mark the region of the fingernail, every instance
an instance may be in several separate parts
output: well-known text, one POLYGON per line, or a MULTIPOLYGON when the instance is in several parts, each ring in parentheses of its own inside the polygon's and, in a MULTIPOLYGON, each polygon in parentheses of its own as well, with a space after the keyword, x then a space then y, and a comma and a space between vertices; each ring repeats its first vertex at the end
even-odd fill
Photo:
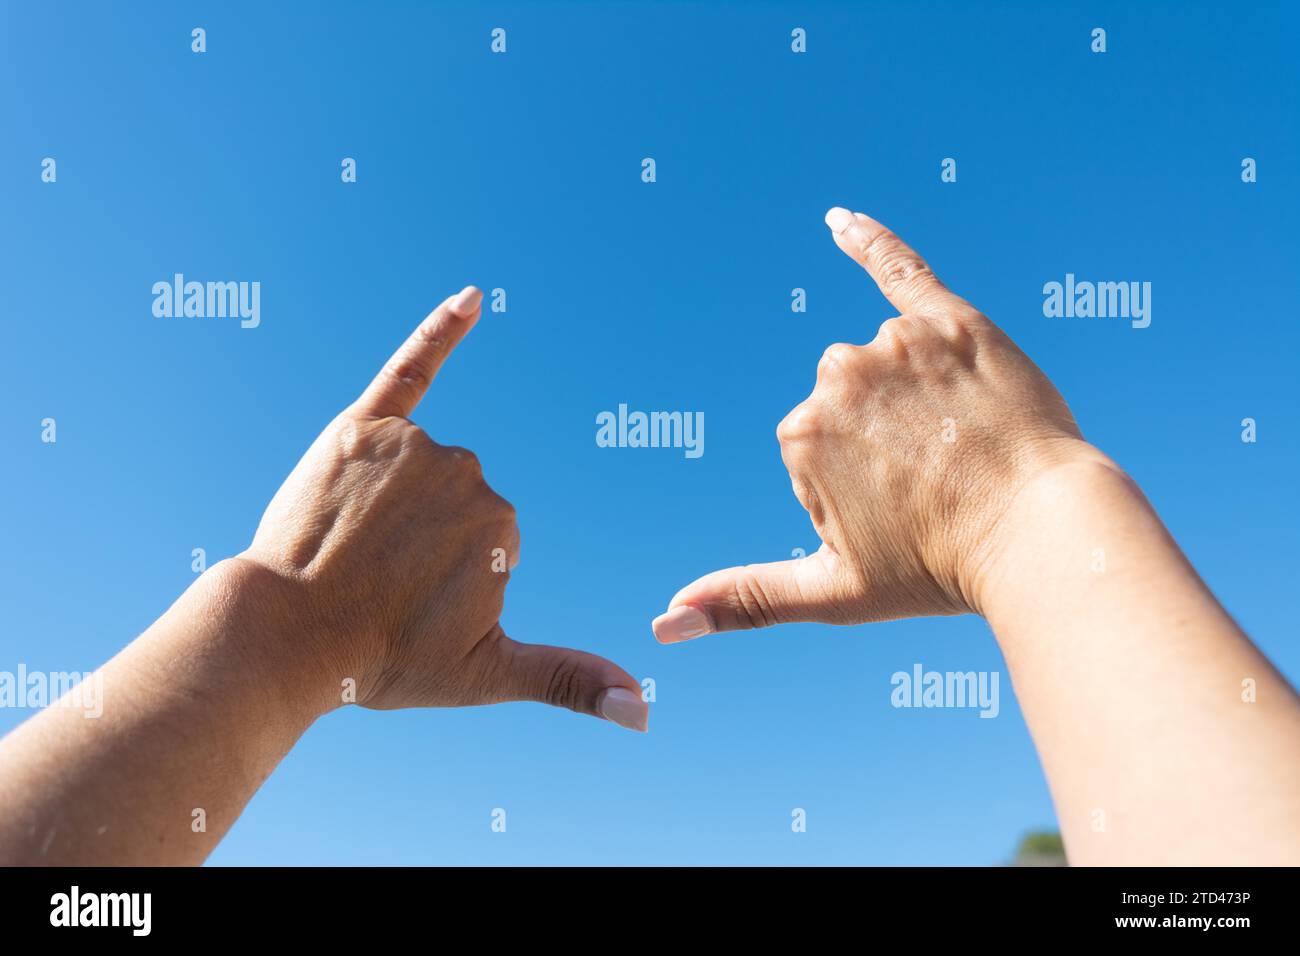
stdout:
POLYGON ((652 623, 652 629, 657 640, 661 643, 673 643, 691 639, 710 633, 712 629, 712 625, 708 617, 698 609, 688 605, 681 605, 656 618, 652 623))
POLYGON ((637 692, 619 687, 603 690, 597 702, 597 709, 604 718, 625 728, 640 732, 646 732, 648 728, 648 705, 637 692))
POLYGON ((471 285, 464 289, 454 297, 449 306, 451 310, 462 316, 466 316, 472 313, 477 306, 482 296, 481 290, 471 285))
POLYGON ((825 220, 826 224, 834 233, 838 234, 844 231, 848 226, 854 222, 854 214, 850 211, 841 207, 834 207, 826 213, 825 220))

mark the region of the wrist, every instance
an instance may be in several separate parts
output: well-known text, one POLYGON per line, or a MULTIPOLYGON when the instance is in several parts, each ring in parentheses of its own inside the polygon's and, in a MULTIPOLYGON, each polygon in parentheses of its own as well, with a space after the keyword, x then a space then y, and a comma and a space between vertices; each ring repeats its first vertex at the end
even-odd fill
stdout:
POLYGON ((300 583, 244 553, 215 564, 197 582, 211 618, 219 623, 215 637, 233 662, 243 669, 247 680, 262 694, 280 705, 285 721, 305 726, 342 703, 341 681, 333 675, 349 668, 337 666, 340 655, 332 648, 320 646, 322 630, 312 623, 310 607, 300 583))
POLYGON ((1131 480, 1109 457, 1084 441, 1070 438, 1036 449, 1032 462, 1023 468, 1027 477, 1012 486, 981 526, 981 538, 969 549, 959 577, 960 592, 970 610, 989 619, 1001 603, 1015 600, 1015 594, 1027 587, 1035 587, 1037 574, 1045 566, 1038 559, 1063 548, 1079 546, 1077 525, 1066 519, 1067 513, 1095 507, 1101 499, 1122 489, 1123 495, 1136 490, 1131 480))

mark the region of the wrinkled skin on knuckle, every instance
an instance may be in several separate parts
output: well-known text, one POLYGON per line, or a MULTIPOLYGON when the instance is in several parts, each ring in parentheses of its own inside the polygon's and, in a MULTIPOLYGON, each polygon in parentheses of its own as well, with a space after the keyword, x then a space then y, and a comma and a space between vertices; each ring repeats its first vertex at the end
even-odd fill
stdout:
POLYGON ((333 427, 338 457, 346 463, 357 462, 384 462, 398 457, 414 445, 429 443, 427 435, 407 419, 392 416, 377 418, 347 416, 339 420, 333 427))
POLYGON ((897 316, 886 320, 880 325, 877 334, 868 347, 877 355, 900 360, 907 360, 911 346, 917 343, 915 320, 907 316, 897 316))
POLYGON ((436 444, 423 429, 406 418, 396 417, 388 417, 380 420, 383 427, 394 434, 399 442, 403 451, 425 451, 432 447, 436 444))
POLYGON ((580 667, 575 661, 565 658, 552 667, 546 681, 546 688, 544 692, 544 698, 549 705, 575 710, 582 709, 584 685, 580 667))
POLYGON ((482 475, 482 465, 477 455, 472 451, 466 448, 458 446, 444 446, 453 467, 466 472, 471 475, 482 475))
POLYGON ((343 420, 336 426, 335 435, 337 442, 338 456, 345 461, 357 461, 369 459, 376 443, 375 424, 373 420, 348 418, 343 420))
POLYGON ((826 348, 818 363, 817 376, 819 382, 834 377, 852 374, 856 359, 857 348, 845 343, 834 343, 826 348))
POLYGON ((448 350, 449 341, 444 332, 444 322, 447 317, 443 317, 443 322, 436 319, 424 321, 418 328, 418 335, 421 341, 430 349, 440 356, 444 355, 448 350))
POLYGON ((937 288, 936 278, 929 266, 914 260, 900 260, 891 276, 892 294, 904 296, 917 308, 925 309, 941 299, 941 291, 937 288))
POLYGON ((782 446, 797 440, 797 430, 792 419, 793 409, 778 423, 775 434, 778 443, 782 446))
POLYGON ((888 234, 876 243, 876 251, 882 291, 890 298, 934 277, 928 265, 921 260, 895 236, 888 234))
MULTIPOLYGON (((759 579, 755 575, 746 573, 739 576, 736 580, 729 597, 728 604, 740 625, 749 628, 760 628, 769 627, 781 622, 776 610, 776 604, 764 590, 759 579)), ((745 569, 750 571, 751 565, 745 569)))
POLYGON ((415 469, 420 487, 417 493, 429 501, 429 510, 452 514, 471 522, 484 520, 488 512, 485 495, 488 489, 479 460, 473 452, 458 446, 444 446, 431 441, 428 448, 415 449, 419 467, 415 469))
POLYGON ((968 371, 975 371, 982 349, 987 348, 991 340, 990 335, 997 331, 988 320, 973 310, 958 308, 929 314, 924 321, 928 330, 929 353, 938 359, 950 361, 968 371))
POLYGON ((981 341, 966 324, 952 317, 941 315, 916 316, 906 315, 889 320, 882 325, 876 340, 871 345, 872 355, 893 364, 882 377, 897 380, 903 375, 917 384, 937 380, 952 380, 954 370, 975 371, 981 341))
POLYGON ((430 384, 429 378, 419 362, 413 361, 409 355, 403 352, 390 360, 384 367, 384 373, 391 383, 402 389, 408 389, 422 394, 430 384))
POLYGON ((968 372, 973 372, 977 366, 980 345, 979 334, 972 326, 962 321, 953 321, 944 336, 949 348, 949 353, 962 368, 968 372))
POLYGON ((889 263, 904 252, 911 253, 895 233, 887 229, 883 229, 859 241, 857 247, 859 261, 866 262, 874 264, 876 271, 887 274, 889 270, 889 263))
POLYGON ((818 440, 824 433, 823 415, 810 398, 795 406, 786 416, 778 426, 777 437, 782 446, 797 446, 818 440))

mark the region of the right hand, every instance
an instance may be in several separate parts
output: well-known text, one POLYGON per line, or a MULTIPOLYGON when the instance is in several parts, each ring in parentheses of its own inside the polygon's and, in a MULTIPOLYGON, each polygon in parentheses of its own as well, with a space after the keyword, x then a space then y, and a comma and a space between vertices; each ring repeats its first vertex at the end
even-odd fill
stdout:
POLYGON ((826 217, 838 247, 867 270, 900 315, 884 322, 869 345, 831 344, 820 361, 814 391, 782 421, 776 432, 796 497, 809 513, 823 545, 803 559, 730 568, 710 574, 681 589, 652 626, 661 643, 674 643, 710 633, 799 621, 845 624, 978 610, 982 569, 998 559, 1002 517, 1021 488, 1055 465, 1078 460, 1109 461, 1084 441, 1059 391, 1007 336, 966 301, 948 290, 919 256, 884 226, 864 215, 835 208, 826 217))
POLYGON ((355 403, 336 418, 317 439, 271 501, 249 549, 236 559, 270 572, 269 606, 281 610, 298 645, 292 655, 336 698, 345 679, 355 680, 357 704, 377 709, 475 705, 518 700, 539 701, 612 720, 631 729, 646 730, 648 708, 636 679, 615 664, 582 651, 516 642, 504 634, 499 622, 509 572, 518 561, 520 541, 513 507, 487 486, 477 458, 467 449, 439 445, 408 419, 448 355, 479 318, 480 291, 470 287, 443 302, 414 332, 355 403))

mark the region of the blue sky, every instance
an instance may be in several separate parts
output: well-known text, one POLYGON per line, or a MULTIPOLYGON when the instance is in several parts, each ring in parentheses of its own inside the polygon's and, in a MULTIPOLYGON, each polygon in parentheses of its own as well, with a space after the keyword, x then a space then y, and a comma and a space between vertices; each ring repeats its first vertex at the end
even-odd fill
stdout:
MULTIPOLYGON (((1294 682, 1300 673, 1295 624, 1296 322, 1297 201, 1296 12, 1282 5, 953 3, 517 4, 442 5, 388 2, 296 9, 257 3, 7 3, 0 12, 0 167, 2 323, 0 433, 0 669, 91 670, 140 632, 192 581, 191 548, 217 559, 245 548, 267 501, 309 443, 434 303, 468 283, 507 290, 508 313, 486 313, 414 417, 436 440, 474 448, 492 485, 518 507, 524 547, 502 622, 512 636, 601 652, 658 687, 648 736, 531 703, 461 711, 335 712, 310 730, 212 857, 213 864, 630 863, 993 864, 1007 859, 1024 830, 1055 826, 1047 786, 1004 673, 1001 714, 891 708, 889 675, 900 669, 1004 670, 986 625, 974 617, 855 627, 796 626, 658 647, 648 625, 678 588, 706 571, 817 547, 779 459, 774 426, 809 390, 826 344, 869 341, 891 310, 863 272, 835 249, 821 218, 832 204, 863 210, 898 230, 950 285, 1002 325, 1060 386, 1086 434, 1135 476, 1222 601, 1294 682), (151 285, 179 271, 194 279, 261 281, 261 323, 153 317, 151 285), (1042 285, 1065 277, 1152 282, 1152 324, 1043 317, 1042 285), (597 448, 594 416, 623 402, 635 409, 704 411, 707 451, 597 448), (57 418, 58 444, 40 442, 42 418, 57 418), (341 158, 357 159, 358 182, 340 183, 341 158), (492 28, 507 29, 507 54, 489 52, 492 28), (207 53, 190 52, 191 28, 207 29, 207 53), (807 29, 808 53, 790 52, 792 28, 807 29), (1107 53, 1090 52, 1091 28, 1107 29, 1107 53), (1258 183, 1241 182, 1242 158, 1258 160, 1258 183), (792 288, 807 289, 808 312, 790 312, 792 288), (57 183, 40 182, 42 158, 57 159, 57 183), (939 181, 944 157, 958 160, 958 182, 939 181), (506 834, 488 828, 494 807, 508 810, 506 834), (1258 442, 1239 440, 1245 416, 1258 420, 1258 442), (808 832, 791 833, 793 807, 807 810, 808 832), (657 183, 641 182, 642 158, 657 160, 657 183)), ((0 709, 0 732, 27 714, 0 709)))

